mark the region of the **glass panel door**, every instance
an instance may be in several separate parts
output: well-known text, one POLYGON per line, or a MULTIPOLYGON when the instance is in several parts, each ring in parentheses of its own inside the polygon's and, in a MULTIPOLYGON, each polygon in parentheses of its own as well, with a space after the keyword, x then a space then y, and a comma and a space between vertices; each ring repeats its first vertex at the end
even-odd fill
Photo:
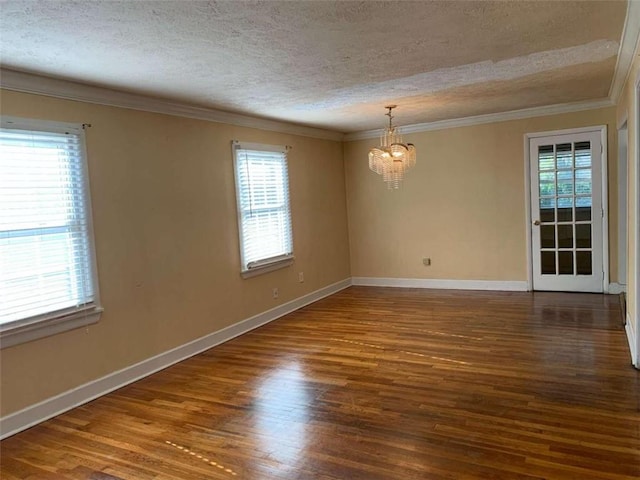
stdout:
POLYGON ((591 133, 549 136, 531 139, 530 144, 531 177, 532 248, 534 290, 602 291, 602 240, 600 131, 591 133))

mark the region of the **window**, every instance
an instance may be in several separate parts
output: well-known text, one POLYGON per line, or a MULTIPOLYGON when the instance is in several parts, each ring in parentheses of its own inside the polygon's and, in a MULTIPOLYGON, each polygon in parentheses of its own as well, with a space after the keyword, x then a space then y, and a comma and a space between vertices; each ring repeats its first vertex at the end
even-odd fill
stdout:
POLYGON ((84 144, 83 126, 3 117, 0 127, 0 341, 4 347, 96 322, 101 310, 99 306, 91 229, 91 214, 84 144))
POLYGON ((233 142, 240 237, 241 270, 244 277, 286 266, 292 263, 293 259, 291 219, 289 196, 287 162, 287 147, 233 142))

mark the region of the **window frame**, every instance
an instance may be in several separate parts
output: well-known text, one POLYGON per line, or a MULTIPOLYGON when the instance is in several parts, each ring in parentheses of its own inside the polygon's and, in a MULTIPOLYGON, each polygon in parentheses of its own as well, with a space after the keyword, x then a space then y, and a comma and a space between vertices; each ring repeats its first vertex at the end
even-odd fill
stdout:
POLYGON ((295 260, 293 249, 294 251, 293 231, 288 163, 288 151, 291 147, 278 145, 243 142, 236 140, 232 140, 232 147, 233 167, 235 182, 235 188, 237 211, 238 230, 240 261, 241 266, 240 271, 242 278, 248 278, 290 266, 295 260), (250 150, 266 152, 281 152, 284 156, 286 177, 285 181, 287 186, 287 210, 289 217, 288 221, 290 230, 289 235, 291 243, 291 253, 247 262, 245 258, 245 241, 243 233, 243 219, 244 217, 241 202, 241 192, 240 177, 238 173, 238 156, 237 154, 239 150, 250 150))
POLYGON ((3 116, 0 120, 0 127, 4 129, 12 129, 48 133, 71 133, 78 136, 78 141, 82 167, 82 180, 85 194, 83 199, 87 225, 88 264, 91 270, 91 277, 93 284, 93 302, 78 308, 70 308, 52 311, 37 315, 0 324, 0 349, 9 347, 97 323, 104 309, 101 304, 95 245, 87 151, 85 137, 85 124, 81 124, 15 117, 11 116, 3 116))

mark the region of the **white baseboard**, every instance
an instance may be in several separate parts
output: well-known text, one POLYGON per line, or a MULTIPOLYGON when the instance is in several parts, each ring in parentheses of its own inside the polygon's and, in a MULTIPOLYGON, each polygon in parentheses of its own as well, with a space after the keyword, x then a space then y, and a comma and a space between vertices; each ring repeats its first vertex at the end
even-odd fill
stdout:
POLYGON ((313 292, 220 330, 100 378, 16 412, 0 418, 0 440, 67 411, 149 375, 227 341, 323 298, 350 286, 352 280, 348 278, 313 292))
POLYGON ((398 278, 372 277, 352 277, 352 284, 362 286, 400 287, 409 288, 446 289, 471 290, 515 291, 527 291, 527 281, 501 281, 479 280, 460 280, 438 279, 398 278))
POLYGON ((631 319, 629 312, 627 312, 625 329, 627 338, 629 345, 631 356, 632 363, 636 368, 640 368, 640 360, 638 357, 639 352, 636 351, 636 347, 637 343, 636 336, 631 319))
POLYGON ((614 282, 608 284, 608 291, 605 293, 614 294, 619 294, 625 292, 626 292, 626 285, 624 285, 614 282))

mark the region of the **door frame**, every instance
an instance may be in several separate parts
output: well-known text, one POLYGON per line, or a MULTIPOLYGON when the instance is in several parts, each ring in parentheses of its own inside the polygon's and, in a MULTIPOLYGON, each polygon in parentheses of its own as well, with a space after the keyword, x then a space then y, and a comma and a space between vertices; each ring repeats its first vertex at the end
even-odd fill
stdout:
POLYGON ((603 213, 602 220, 602 229, 603 293, 609 293, 609 239, 608 232, 609 228, 608 215, 608 162, 607 125, 599 125, 597 126, 529 133, 524 134, 524 151, 525 209, 527 276, 527 291, 533 291, 533 265, 532 232, 531 191, 531 173, 530 143, 532 139, 549 136, 595 132, 600 133, 602 149, 601 158, 602 204, 603 213))
POLYGON ((628 279, 629 275, 627 263, 628 263, 628 252, 629 248, 628 241, 628 212, 629 194, 628 189, 629 167, 629 147, 628 114, 626 111, 619 121, 617 129, 618 152, 617 173, 618 180, 617 184, 618 192, 618 256, 617 260, 618 268, 618 276, 616 289, 613 293, 617 293, 626 292, 629 283, 628 279))
MULTIPOLYGON (((631 228, 635 228, 635 238, 633 246, 629 244, 629 249, 634 248, 635 260, 635 264, 632 266, 627 258, 627 279, 634 275, 635 290, 634 321, 627 322, 626 328, 630 346, 632 359, 632 363, 636 369, 640 369, 640 331, 640 310, 638 307, 640 296, 640 72, 637 72, 633 92, 633 107, 634 111, 632 117, 634 120, 633 125, 635 137, 633 158, 628 157, 628 161, 633 162, 635 169, 635 178, 631 179, 631 182, 635 183, 635 194, 633 199, 628 198, 634 202, 635 212, 634 218, 627 225, 629 234, 631 228)), ((629 311, 627 310, 628 319, 630 319, 629 311)))

